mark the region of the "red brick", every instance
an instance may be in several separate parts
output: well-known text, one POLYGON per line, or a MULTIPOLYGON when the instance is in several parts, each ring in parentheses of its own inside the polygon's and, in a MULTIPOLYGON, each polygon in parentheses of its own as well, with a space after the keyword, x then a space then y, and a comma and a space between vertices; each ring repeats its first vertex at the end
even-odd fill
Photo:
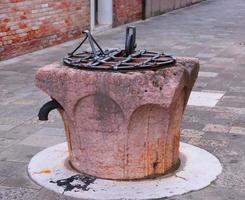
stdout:
POLYGON ((25 15, 21 15, 20 18, 22 20, 27 19, 27 16, 25 15))
POLYGON ((114 0, 113 3, 113 11, 114 15, 113 22, 113 26, 116 26, 127 23, 142 19, 142 0, 114 0))
POLYGON ((12 57, 57 44, 62 43, 62 42, 80 37, 83 30, 89 28, 90 18, 90 9, 88 0, 73 0, 69 1, 61 0, 44 0, 40 1, 20 0, 5 0, 0 2, 0 33, 1 49, 0 60, 12 57))
POLYGON ((20 29, 24 29, 28 27, 27 26, 26 24, 21 22, 20 24, 19 22, 19 27, 20 29))

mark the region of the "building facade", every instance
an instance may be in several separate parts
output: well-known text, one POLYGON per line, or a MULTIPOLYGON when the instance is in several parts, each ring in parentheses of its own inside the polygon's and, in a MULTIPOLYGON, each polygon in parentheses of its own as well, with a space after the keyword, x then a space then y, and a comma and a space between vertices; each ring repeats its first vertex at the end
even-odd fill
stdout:
POLYGON ((29 0, 0 0, 0 60, 6 59, 47 47, 80 37, 83 30, 88 29, 109 28, 153 16, 161 14, 168 11, 182 7, 201 1, 202 0, 68 0, 41 0, 37 1, 29 0))

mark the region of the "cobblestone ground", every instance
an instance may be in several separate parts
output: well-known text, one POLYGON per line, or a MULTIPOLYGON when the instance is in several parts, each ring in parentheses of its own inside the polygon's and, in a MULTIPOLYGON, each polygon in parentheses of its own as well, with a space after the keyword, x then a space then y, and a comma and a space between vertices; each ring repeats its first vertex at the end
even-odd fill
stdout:
MULTIPOLYGON (((170 54, 182 56, 192 56, 200 58, 201 66, 201 72, 193 91, 215 93, 225 93, 215 107, 188 106, 184 116, 182 128, 182 141, 202 147, 217 156, 222 163, 224 169, 219 178, 208 187, 202 190, 170 198, 172 200, 241 200, 245 199, 245 22, 245 0, 208 0, 202 3, 145 21, 136 23, 138 35, 138 47, 156 50, 164 50, 170 54)), ((48 122, 38 122, 36 115, 41 105, 46 102, 49 98, 34 86, 34 74, 38 67, 61 59, 68 51, 72 50, 78 41, 74 41, 9 60, 0 62, 0 169, 0 199, 5 200, 19 199, 28 200, 38 200, 71 199, 48 191, 32 182, 28 177, 26 172, 27 164, 32 156, 46 147, 65 141, 61 120, 57 113, 53 112, 48 122)), ((96 35, 104 46, 123 47, 125 31, 125 27, 120 27, 96 35)))

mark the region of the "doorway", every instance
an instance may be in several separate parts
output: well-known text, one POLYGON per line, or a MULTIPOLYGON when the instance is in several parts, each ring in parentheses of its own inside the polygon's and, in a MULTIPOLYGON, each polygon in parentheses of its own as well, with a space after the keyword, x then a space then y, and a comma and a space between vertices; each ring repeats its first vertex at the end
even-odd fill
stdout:
POLYGON ((106 29, 110 28, 112 26, 113 16, 113 4, 112 0, 92 0, 90 2, 92 3, 90 4, 91 10, 91 30, 106 29))

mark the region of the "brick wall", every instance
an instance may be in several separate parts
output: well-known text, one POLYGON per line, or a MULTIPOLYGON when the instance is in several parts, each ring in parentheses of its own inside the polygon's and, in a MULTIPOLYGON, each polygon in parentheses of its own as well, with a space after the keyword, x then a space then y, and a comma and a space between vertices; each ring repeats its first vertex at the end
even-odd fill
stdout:
POLYGON ((81 35, 81 30, 89 28, 90 13, 89 0, 14 0, 0 0, 0 60, 12 57, 56 44, 72 39, 76 38, 81 35))
MULTIPOLYGON (((0 0, 0 60, 13 57, 64 42, 79 37, 83 29, 89 29, 90 23, 90 0, 10 0, 0 0)), ((139 20, 145 17, 150 17, 156 15, 194 3, 202 1, 202 0, 145 0, 146 12, 143 12, 143 0, 113 0, 113 27, 123 24, 139 20)))
POLYGON ((113 25, 114 27, 119 25, 142 19, 142 0, 114 0, 113 3, 113 25))

